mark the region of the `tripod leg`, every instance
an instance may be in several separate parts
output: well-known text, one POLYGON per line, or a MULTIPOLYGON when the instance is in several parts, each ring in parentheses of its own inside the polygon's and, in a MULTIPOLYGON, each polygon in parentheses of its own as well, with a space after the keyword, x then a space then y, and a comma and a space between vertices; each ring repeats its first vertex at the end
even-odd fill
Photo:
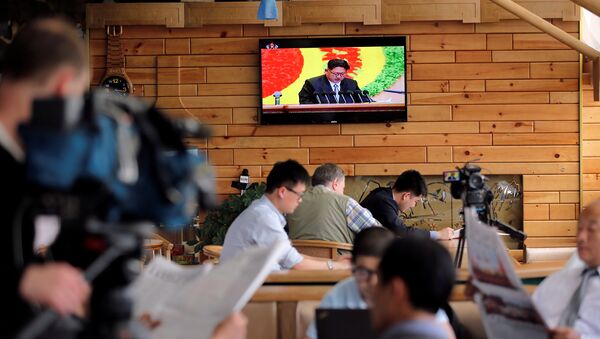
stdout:
POLYGON ((465 242, 464 234, 461 232, 459 239, 454 262, 456 268, 460 268, 462 263, 462 259, 464 250, 465 242))

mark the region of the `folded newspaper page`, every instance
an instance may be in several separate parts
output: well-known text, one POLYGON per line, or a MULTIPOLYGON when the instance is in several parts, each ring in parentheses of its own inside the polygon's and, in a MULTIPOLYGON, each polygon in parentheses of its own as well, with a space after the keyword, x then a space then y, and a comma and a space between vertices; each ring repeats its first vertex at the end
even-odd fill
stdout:
POLYGON ((224 263, 215 266, 207 264, 194 268, 183 267, 160 257, 154 258, 132 285, 132 293, 134 301, 134 314, 137 319, 145 319, 146 323, 153 323, 149 338, 190 339, 208 339, 217 325, 233 312, 241 310, 264 281, 274 265, 282 255, 283 243, 279 242, 268 248, 253 248, 224 263))
POLYGON ((480 310, 483 323, 488 338, 525 338, 529 339, 548 338, 548 330, 542 318, 536 309, 531 298, 522 285, 521 281, 516 274, 504 244, 499 237, 495 228, 481 221, 473 207, 464 207, 466 230, 466 239, 468 248, 469 270, 473 284, 479 292, 475 294, 474 299, 480 310))

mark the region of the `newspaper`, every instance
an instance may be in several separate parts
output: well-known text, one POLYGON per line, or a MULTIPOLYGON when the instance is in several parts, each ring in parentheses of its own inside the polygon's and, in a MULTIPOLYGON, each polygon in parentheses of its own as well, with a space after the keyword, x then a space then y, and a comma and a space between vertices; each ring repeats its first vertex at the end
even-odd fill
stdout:
POLYGON ((469 269, 473 284, 478 292, 474 295, 474 299, 479 308, 486 333, 489 338, 521 338, 536 339, 549 337, 548 329, 539 313, 536 309, 531 298, 522 285, 521 281, 516 274, 504 244, 500 239, 495 228, 481 222, 474 208, 465 206, 464 210, 466 229, 466 236, 468 247, 469 269))
POLYGON ((190 339, 209 339, 215 327, 232 312, 241 310, 264 281, 273 266, 281 256, 284 248, 281 241, 268 248, 252 248, 226 262, 215 266, 208 264, 193 268, 183 267, 160 257, 154 258, 132 285, 132 294, 134 302, 134 314, 137 319, 150 319, 155 327, 150 332, 150 338, 190 339))

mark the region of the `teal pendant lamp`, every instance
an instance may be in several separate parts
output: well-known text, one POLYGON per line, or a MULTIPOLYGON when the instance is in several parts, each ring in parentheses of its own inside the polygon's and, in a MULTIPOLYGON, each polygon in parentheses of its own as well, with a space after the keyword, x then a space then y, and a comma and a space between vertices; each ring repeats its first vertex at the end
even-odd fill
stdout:
POLYGON ((260 20, 274 20, 278 19, 278 11, 277 7, 276 2, 275 0, 261 0, 257 15, 257 19, 260 20))

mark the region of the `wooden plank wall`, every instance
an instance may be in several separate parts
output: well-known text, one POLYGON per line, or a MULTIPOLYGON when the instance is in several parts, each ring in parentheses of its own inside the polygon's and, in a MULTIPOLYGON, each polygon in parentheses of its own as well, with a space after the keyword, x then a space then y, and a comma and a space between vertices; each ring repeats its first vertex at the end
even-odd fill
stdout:
POLYGON ((585 74, 582 80, 582 112, 581 119, 582 129, 581 133, 582 145, 582 176, 581 180, 582 184, 582 203, 584 207, 594 200, 600 198, 600 102, 593 102, 593 89, 590 79, 590 74, 585 74))
MULTIPOLYGON (((579 207, 579 54, 520 20, 504 20, 496 23, 467 24, 459 22, 408 22, 395 25, 366 26, 352 23, 312 24, 293 27, 266 27, 258 25, 210 25, 199 28, 170 28, 147 26, 125 26, 123 37, 127 71, 135 86, 135 94, 149 98, 175 116, 193 116, 213 126, 214 136, 210 141, 189 140, 206 151, 216 169, 219 194, 236 193, 228 185, 247 167, 253 180, 264 178, 275 161, 294 158, 312 169, 324 161, 342 164, 349 175, 394 175, 412 167, 428 175, 437 174, 478 157, 484 170, 492 174, 523 174, 524 196, 524 231, 529 234, 528 246, 572 244, 579 207), (409 123, 289 126, 257 126, 256 120, 259 97, 258 39, 265 37, 408 35, 407 70, 409 98, 409 123)), ((104 72, 106 42, 103 29, 91 29, 90 36, 92 83, 97 84, 104 72)), ((578 37, 579 23, 553 19, 554 24, 578 37)))

